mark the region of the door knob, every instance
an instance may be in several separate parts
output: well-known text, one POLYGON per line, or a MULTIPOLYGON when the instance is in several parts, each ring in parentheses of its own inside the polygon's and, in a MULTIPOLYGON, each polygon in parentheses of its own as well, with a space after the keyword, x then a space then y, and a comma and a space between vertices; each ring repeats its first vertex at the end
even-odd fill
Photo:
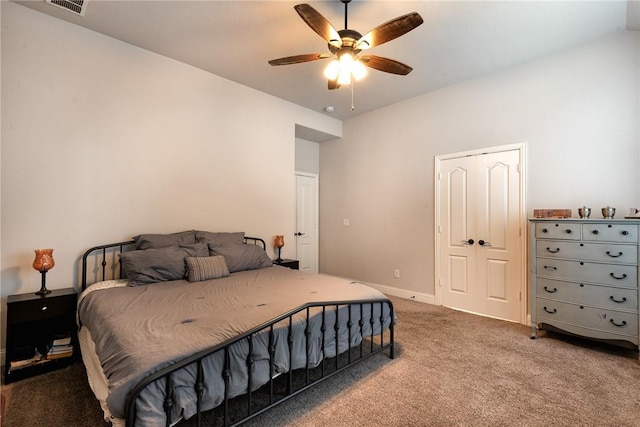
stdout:
POLYGON ((480 246, 486 247, 490 247, 491 245, 490 243, 483 240, 479 240, 478 242, 480 246))
POLYGON ((467 244, 472 245, 474 244, 474 240, 473 239, 470 239, 466 240, 462 240, 461 243, 463 243, 465 245, 467 244))
POLYGON ((299 232, 294 233, 295 236, 301 236, 305 234, 306 233, 299 232))

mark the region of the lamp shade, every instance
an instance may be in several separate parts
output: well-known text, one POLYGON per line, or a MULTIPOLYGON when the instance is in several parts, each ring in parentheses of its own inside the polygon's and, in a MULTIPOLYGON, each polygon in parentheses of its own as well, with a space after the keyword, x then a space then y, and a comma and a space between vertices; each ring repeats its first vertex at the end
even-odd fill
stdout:
POLYGON ((276 235, 274 241, 274 246, 280 248, 282 248, 284 245, 284 236, 282 235, 276 235))
POLYGON ((36 255, 33 264, 33 268, 41 272, 46 272, 54 267, 55 263, 52 255, 53 249, 36 249, 35 252, 36 255))

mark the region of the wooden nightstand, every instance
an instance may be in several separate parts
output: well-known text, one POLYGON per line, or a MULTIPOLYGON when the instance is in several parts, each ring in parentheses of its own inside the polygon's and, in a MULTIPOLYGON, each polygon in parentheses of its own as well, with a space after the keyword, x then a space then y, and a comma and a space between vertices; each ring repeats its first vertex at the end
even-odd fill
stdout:
POLYGON ((274 265, 278 265, 290 268, 291 269, 298 270, 299 268, 299 261, 297 260, 287 259, 283 259, 279 262, 275 260, 273 261, 274 265))
POLYGON ((76 309, 77 294, 73 288, 53 290, 47 296, 40 296, 33 293, 7 296, 6 353, 5 383, 9 383, 14 381, 50 371, 69 365, 77 360, 80 352, 77 340, 76 309))

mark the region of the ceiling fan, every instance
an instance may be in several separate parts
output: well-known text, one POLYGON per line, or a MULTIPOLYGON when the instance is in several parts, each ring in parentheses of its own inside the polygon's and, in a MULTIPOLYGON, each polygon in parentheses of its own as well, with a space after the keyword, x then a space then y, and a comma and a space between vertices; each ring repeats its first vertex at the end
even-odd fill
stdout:
POLYGON ((354 77, 357 81, 367 73, 365 66, 381 71, 401 75, 406 75, 412 71, 411 67, 395 60, 370 54, 361 55, 361 51, 383 44, 407 33, 423 23, 423 19, 418 13, 414 12, 395 18, 376 27, 363 36, 357 31, 348 28, 347 13, 347 8, 351 0, 340 0, 345 6, 345 29, 338 31, 318 12, 308 4, 300 4, 293 7, 307 25, 327 42, 330 53, 320 53, 297 55, 272 60, 268 63, 274 66, 295 64, 330 58, 335 58, 325 69, 325 75, 328 80, 328 90, 337 89, 343 84, 350 84, 354 77))

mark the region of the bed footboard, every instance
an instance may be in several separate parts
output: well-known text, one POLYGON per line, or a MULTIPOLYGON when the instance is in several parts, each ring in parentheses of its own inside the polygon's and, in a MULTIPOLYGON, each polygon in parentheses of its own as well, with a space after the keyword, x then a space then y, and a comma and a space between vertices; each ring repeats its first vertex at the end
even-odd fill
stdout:
POLYGON ((164 412, 167 426, 172 425, 173 393, 173 376, 182 369, 189 368, 195 373, 192 385, 196 398, 196 412, 190 425, 202 426, 202 413, 212 408, 203 408, 205 390, 221 380, 214 381, 205 374, 204 366, 208 358, 221 357, 223 361, 220 374, 225 390, 219 390, 224 396, 222 402, 215 407, 216 425, 231 426, 239 425, 357 363, 381 352, 388 351, 389 357, 394 359, 394 311, 392 302, 387 299, 312 303, 297 308, 228 341, 202 351, 160 370, 141 381, 129 394, 126 404, 126 426, 134 426, 136 422, 136 403, 143 392, 149 385, 156 382, 165 388, 164 412), (275 343, 277 332, 286 334, 288 346, 289 367, 293 366, 294 331, 296 327, 303 328, 307 358, 304 367, 277 375, 274 361, 276 349, 275 343), (237 352, 239 344, 246 350, 246 393, 237 397, 229 395, 231 368, 231 352, 237 352), (252 374, 258 346, 266 341, 269 367, 268 381, 263 384, 257 383, 252 374), (321 362, 316 366, 312 366, 308 356, 312 345, 310 326, 319 327, 322 357, 321 362), (346 328, 347 342, 360 341, 356 346, 348 345, 346 350, 338 338, 345 333, 340 328, 346 328), (312 316, 317 316, 318 322, 312 322, 312 316), (334 347, 329 351, 325 351, 329 346, 334 347))

